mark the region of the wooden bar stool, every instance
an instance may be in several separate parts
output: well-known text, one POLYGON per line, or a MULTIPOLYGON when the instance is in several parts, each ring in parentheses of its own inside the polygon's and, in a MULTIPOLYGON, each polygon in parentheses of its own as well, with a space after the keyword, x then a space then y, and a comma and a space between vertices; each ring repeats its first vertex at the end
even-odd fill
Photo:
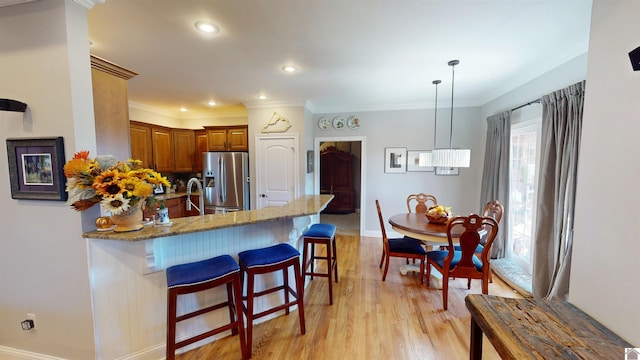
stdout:
POLYGON ((318 223, 311 226, 308 231, 303 234, 303 277, 309 275, 311 280, 316 276, 328 278, 328 284, 330 305, 333 305, 332 286, 332 272, 337 284, 338 278, 337 255, 335 238, 336 226, 331 224, 318 223), (327 273, 315 272, 315 260, 327 260, 327 273), (315 256, 315 244, 325 245, 326 252, 326 256, 315 256), (310 246, 310 259, 307 255, 310 246))
POLYGON ((231 330, 233 335, 239 335, 242 358, 247 360, 250 356, 246 343, 244 324, 242 317, 242 293, 240 271, 238 263, 228 254, 196 262, 172 266, 166 269, 166 273, 168 290, 167 331, 166 359, 174 359, 176 349, 183 347, 227 330, 231 330), (228 324, 219 327, 176 343, 176 324, 181 321, 189 319, 224 307, 228 307, 230 320, 228 324), (227 301, 203 308, 177 317, 177 299, 179 295, 190 294, 215 288, 226 284, 227 301))
POLYGON ((240 276, 241 282, 244 286, 244 276, 247 275, 247 296, 242 298, 248 301, 243 309, 247 318, 247 347, 250 358, 252 347, 252 328, 254 319, 262 317, 284 309, 287 316, 291 306, 298 305, 299 318, 301 334, 305 334, 304 306, 303 302, 304 294, 304 285, 302 279, 300 265, 300 253, 289 244, 282 243, 269 247, 244 251, 238 254, 241 271, 240 276), (254 287, 256 275, 269 273, 282 270, 284 280, 282 285, 256 292, 254 287), (280 290, 284 291, 284 303, 254 314, 254 299, 280 290), (288 272, 289 267, 293 267, 296 281, 296 290, 290 287, 288 272), (290 294, 294 299, 290 301, 290 294))

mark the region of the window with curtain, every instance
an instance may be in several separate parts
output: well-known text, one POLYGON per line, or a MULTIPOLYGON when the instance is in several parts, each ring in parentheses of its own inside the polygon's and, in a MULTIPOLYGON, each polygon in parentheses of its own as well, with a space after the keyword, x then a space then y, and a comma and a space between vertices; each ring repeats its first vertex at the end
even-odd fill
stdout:
POLYGON ((541 125, 541 114, 535 118, 515 123, 511 125, 510 152, 510 169, 509 180, 510 184, 509 207, 511 214, 508 220, 507 257, 510 258, 524 270, 530 274, 532 273, 533 253, 533 243, 535 226, 538 170, 539 170, 539 161, 541 125))

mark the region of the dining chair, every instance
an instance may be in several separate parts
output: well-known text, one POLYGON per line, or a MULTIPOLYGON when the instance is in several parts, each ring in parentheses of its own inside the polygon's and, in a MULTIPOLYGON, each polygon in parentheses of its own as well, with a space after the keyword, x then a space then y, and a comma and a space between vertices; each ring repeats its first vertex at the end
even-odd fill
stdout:
MULTIPOLYGON (((483 212, 483 216, 488 216, 494 218, 499 225, 500 223, 504 209, 502 204, 498 200, 494 200, 487 203, 484 208, 483 212)), ((476 248, 475 252, 479 257, 482 252, 487 239, 482 236, 481 241, 476 248)), ((489 282, 492 282, 492 275, 489 269, 489 282)), ((458 251, 461 250, 459 245, 456 245, 454 249, 458 251)), ((489 252, 489 258, 491 255, 489 252)), ((490 266, 489 262, 487 265, 490 266)))
POLYGON ((429 207, 428 202, 432 202, 433 206, 437 205, 437 200, 435 196, 429 194, 419 193, 417 194, 410 194, 407 198, 406 203, 407 201, 407 206, 408 212, 412 213, 414 209, 416 213, 426 213, 429 207), (412 208, 412 202, 416 202, 415 206, 416 207, 412 208))
POLYGON ((426 251, 422 246, 420 241, 412 238, 395 238, 389 239, 386 234, 385 225, 379 202, 376 198, 376 206, 382 234, 383 244, 383 251, 379 267, 382 268, 383 263, 385 265, 383 275, 382 281, 385 281, 388 270, 390 258, 393 257, 398 257, 419 260, 420 262, 420 284, 424 283, 423 278, 425 271, 425 261, 426 251))
POLYGON ((487 216, 481 216, 474 214, 467 216, 458 216, 451 219, 447 225, 448 249, 455 249, 452 234, 452 229, 457 226, 463 226, 463 233, 458 237, 460 250, 443 250, 431 251, 427 253, 427 267, 426 271, 428 288, 432 266, 442 274, 443 307, 446 311, 448 307, 448 288, 449 278, 468 278, 467 286, 469 290, 472 279, 482 279, 482 294, 488 294, 488 286, 490 271, 490 251, 498 230, 498 223, 494 218, 487 216), (476 255, 475 251, 484 233, 486 241, 479 259, 476 255))

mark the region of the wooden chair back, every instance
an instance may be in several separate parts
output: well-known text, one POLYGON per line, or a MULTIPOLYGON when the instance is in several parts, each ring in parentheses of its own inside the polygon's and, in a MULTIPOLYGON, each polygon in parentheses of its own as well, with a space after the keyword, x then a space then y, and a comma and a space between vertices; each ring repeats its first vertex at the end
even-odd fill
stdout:
POLYGON ((375 200, 379 221, 380 225, 382 234, 383 242, 383 254, 388 254, 389 252, 389 245, 385 227, 384 219, 382 215, 380 205, 378 200, 377 199, 375 200))
MULTIPOLYGON (((454 248, 452 229, 456 226, 461 226, 465 229, 459 238, 459 246, 461 254, 461 258, 457 265, 448 271, 448 277, 475 279, 483 279, 483 289, 488 282, 490 267, 485 265, 489 265, 491 248, 498 231, 498 223, 494 218, 487 216, 481 216, 474 214, 467 216, 458 216, 451 219, 447 225, 447 235, 450 250, 454 248), (478 245, 483 237, 485 240, 484 248, 480 256, 480 259, 483 265, 480 272, 473 263, 473 256, 478 245)), ((454 257, 454 251, 450 251, 445 261, 445 269, 454 257)))
POLYGON ((412 202, 416 201, 415 208, 415 213, 426 213, 429 207, 433 206, 438 204, 435 196, 429 194, 421 193, 416 194, 410 194, 407 198, 406 203, 407 201, 407 208, 409 213, 413 212, 412 207, 412 202), (432 202, 432 205, 429 205, 428 202, 432 202))
POLYGON ((498 224, 499 224, 503 215, 504 208, 502 204, 497 200, 493 200, 495 201, 491 201, 486 204, 483 212, 483 216, 488 216, 494 218, 498 224))

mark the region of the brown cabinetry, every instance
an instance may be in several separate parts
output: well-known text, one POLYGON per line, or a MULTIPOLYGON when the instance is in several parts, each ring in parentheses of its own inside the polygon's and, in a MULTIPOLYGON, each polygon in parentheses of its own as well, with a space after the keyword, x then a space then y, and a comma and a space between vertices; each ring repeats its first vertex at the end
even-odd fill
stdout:
POLYGON ((195 172, 203 172, 203 166, 202 153, 209 151, 207 130, 196 130, 195 133, 195 155, 194 159, 195 163, 195 172))
POLYGON ((150 126, 141 123, 131 122, 130 125, 131 158, 134 159, 141 160, 144 167, 155 169, 155 165, 153 161, 152 130, 150 126))
POLYGON ((195 149, 196 145, 195 138, 195 134, 193 130, 179 129, 174 129, 173 132, 174 166, 174 172, 191 172, 195 171, 195 149))
POLYGON ((172 129, 168 128, 152 126, 153 161, 155 165, 155 170, 159 172, 174 172, 174 157, 173 134, 172 129))
POLYGON ((226 127, 210 126, 206 126, 208 145, 208 151, 248 151, 248 126, 230 126, 226 127))
MULTIPOLYGON (((177 197, 165 200, 165 207, 168 209, 169 219, 182 217, 187 216, 185 209, 186 205, 186 196, 177 197)), ((153 219, 155 215, 157 219, 157 210, 161 204, 159 202, 152 208, 147 207, 144 211, 143 216, 145 218, 153 219)))
POLYGON ((320 153, 320 194, 333 194, 334 198, 328 205, 324 212, 329 213, 350 213, 354 212, 355 206, 355 193, 353 185, 353 155, 333 147, 329 147, 320 153))
POLYGON ((202 171, 196 169, 196 164, 201 163, 201 160, 197 162, 195 158, 196 144, 195 131, 187 129, 176 129, 155 125, 133 121, 129 124, 130 131, 131 147, 131 158, 143 161, 143 165, 159 172, 187 172, 202 171))

